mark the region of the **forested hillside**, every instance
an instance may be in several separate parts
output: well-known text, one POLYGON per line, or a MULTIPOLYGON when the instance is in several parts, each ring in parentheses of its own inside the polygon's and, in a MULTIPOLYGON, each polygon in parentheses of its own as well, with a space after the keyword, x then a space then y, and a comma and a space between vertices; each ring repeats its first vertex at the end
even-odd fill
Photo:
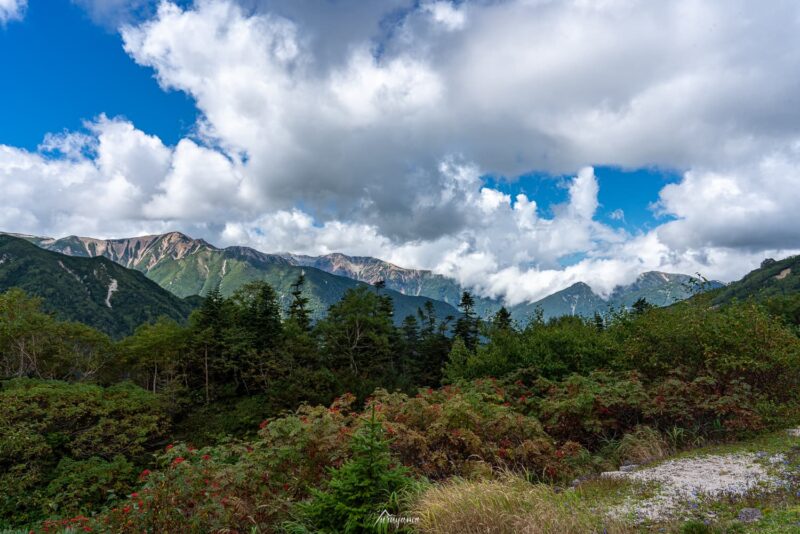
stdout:
POLYGON ((160 317, 167 317, 180 322, 188 318, 192 305, 158 286, 140 273, 123 267, 105 258, 76 258, 40 249, 24 240, 6 235, 0 235, 0 292, 16 287, 43 299, 42 304, 44 309, 53 313, 60 319, 80 322, 93 327, 111 336, 118 337, 131 333, 141 324, 154 321, 160 317))
POLYGON ((713 301, 717 304, 728 303, 734 300, 745 300, 749 298, 754 298, 758 300, 765 300, 772 297, 795 296, 800 294, 800 256, 794 256, 777 261, 773 259, 766 259, 759 268, 747 274, 742 280, 734 282, 715 292, 713 301))

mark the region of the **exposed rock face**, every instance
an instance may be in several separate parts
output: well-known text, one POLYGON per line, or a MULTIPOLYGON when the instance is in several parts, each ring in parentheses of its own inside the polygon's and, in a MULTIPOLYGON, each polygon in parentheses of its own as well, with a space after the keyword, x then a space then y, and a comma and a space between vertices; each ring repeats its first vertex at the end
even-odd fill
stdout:
MULTIPOLYGON (((767 464, 780 465, 784 459, 782 453, 763 459, 752 453, 734 453, 725 455, 710 455, 670 460, 654 466, 628 471, 617 471, 602 473, 603 478, 625 478, 635 483, 648 484, 657 484, 657 490, 653 496, 642 500, 631 500, 611 511, 614 516, 634 516, 639 521, 662 521, 680 517, 700 499, 742 496, 756 489, 779 488, 785 483, 780 474, 773 473, 767 464)), ((744 514, 749 518, 761 517, 755 511, 744 514)))
POLYGON ((165 259, 178 260, 204 249, 215 250, 217 249, 203 240, 191 238, 179 232, 172 232, 162 235, 152 235, 130 238, 103 240, 92 238, 72 236, 56 240, 49 238, 40 239, 35 243, 43 248, 72 256, 94 257, 101 256, 105 257, 128 268, 134 268, 145 272, 165 259))
MULTIPOLYGON (((201 239, 194 239, 177 231, 161 235, 105 240, 72 236, 57 240, 24 236, 25 240, 51 251, 78 257, 103 257, 123 266, 140 271, 163 288, 180 297, 206 294, 216 287, 225 295, 230 295, 244 284, 256 280, 266 281, 276 289, 284 305, 288 304, 291 286, 304 271, 306 275, 306 289, 312 311, 317 318, 323 316, 328 307, 339 300, 346 291, 362 284, 361 280, 302 265, 296 260, 286 255, 264 253, 248 247, 238 246, 218 248, 201 239)), ((457 310, 438 299, 426 296, 417 296, 420 292, 397 293, 387 284, 395 305, 395 318, 399 323, 408 315, 412 315, 429 300, 433 303, 436 314, 440 319, 457 315, 457 310)), ((337 264, 346 261, 347 256, 340 255, 332 260, 337 264)), ((357 267, 352 261, 348 273, 357 267)), ((376 274, 367 279, 377 281, 376 274)), ((383 262, 374 259, 375 265, 383 262)), ((113 302, 116 295, 108 301, 113 302)))

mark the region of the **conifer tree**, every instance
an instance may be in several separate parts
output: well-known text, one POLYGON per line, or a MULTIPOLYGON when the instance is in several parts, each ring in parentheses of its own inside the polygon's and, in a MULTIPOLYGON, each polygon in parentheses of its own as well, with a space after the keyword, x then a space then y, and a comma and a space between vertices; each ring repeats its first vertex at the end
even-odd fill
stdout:
POLYGON ((222 353, 224 345, 224 333, 225 319, 224 314, 225 300, 217 285, 207 295, 199 309, 192 316, 192 330, 195 350, 199 358, 202 370, 204 398, 206 404, 210 403, 212 382, 221 367, 222 353))
POLYGON ((381 422, 376 419, 373 407, 371 415, 355 433, 351 443, 352 457, 339 468, 333 470, 325 491, 313 489, 311 500, 298 506, 302 523, 287 525, 289 532, 341 532, 348 533, 387 532, 389 524, 381 524, 379 519, 382 512, 398 514, 398 493, 411 484, 407 469, 394 463, 390 454, 389 442, 385 437, 381 422))
POLYGON ((474 299, 469 291, 464 291, 462 295, 459 307, 462 312, 462 316, 456 321, 455 332, 456 337, 461 338, 469 351, 474 351, 477 346, 479 338, 479 330, 480 320, 476 315, 474 308, 475 304, 474 299))
POLYGON ((492 320, 492 325, 495 329, 502 330, 511 330, 513 327, 513 322, 512 317, 509 311, 503 305, 495 314, 492 320))
POLYGON ((302 331, 307 332, 311 331, 311 320, 310 313, 308 309, 308 305, 309 299, 303 295, 303 291, 305 283, 305 277, 304 272, 301 272, 296 281, 291 285, 292 291, 291 290, 292 300, 290 306, 288 315, 290 320, 295 322, 302 331))
POLYGON ((323 345, 322 349, 329 366, 336 372, 356 391, 366 394, 379 383, 378 378, 392 376, 391 369, 386 367, 392 363, 392 337, 395 332, 390 313, 386 310, 384 301, 377 295, 363 286, 348 290, 340 301, 330 307, 326 318, 317 325, 323 345))
POLYGON ((282 335, 281 313, 277 293, 268 283, 261 281, 255 281, 244 285, 234 293, 230 300, 235 309, 236 331, 236 336, 240 342, 246 343, 246 349, 253 350, 259 353, 274 349, 280 344, 282 335))

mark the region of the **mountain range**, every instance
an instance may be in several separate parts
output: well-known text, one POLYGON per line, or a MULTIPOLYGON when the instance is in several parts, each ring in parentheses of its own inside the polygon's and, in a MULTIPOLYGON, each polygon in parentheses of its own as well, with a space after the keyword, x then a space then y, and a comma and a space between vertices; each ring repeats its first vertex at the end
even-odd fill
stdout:
MULTIPOLYGON (((715 289, 724 285, 718 282, 709 282, 706 287, 700 288, 700 280, 692 276, 651 271, 641 274, 632 284, 616 287, 607 299, 595 293, 586 283, 579 282, 532 303, 524 303, 509 307, 509 311, 518 322, 525 323, 541 308, 544 319, 566 315, 594 316, 595 312, 603 314, 612 309, 629 308, 641 297, 656 306, 666 306, 689 297, 699 290, 715 289)), ((385 281, 387 286, 405 294, 423 295, 458 306, 464 288, 452 279, 429 271, 403 268, 372 257, 349 256, 339 253, 320 256, 311 256, 287 254, 281 256, 296 264, 318 268, 324 271, 373 284, 381 280, 385 281)), ((488 317, 495 313, 503 304, 501 300, 475 296, 476 308, 479 315, 488 317)))
MULTIPOLYGON (((193 239, 178 232, 124 239, 103 240, 73 236, 57 239, 29 236, 19 236, 46 250, 76 257, 104 257, 127 268, 139 271, 163 288, 181 298, 206 294, 217 286, 223 295, 229 296, 245 283, 256 280, 266 281, 275 288, 284 306, 289 306, 291 286, 302 273, 306 278, 305 294, 309 299, 309 305, 315 318, 321 317, 330 305, 340 300, 347 290, 366 284, 361 281, 329 273, 314 267, 301 265, 279 254, 266 254, 251 248, 238 246, 218 248, 201 239, 193 239)), ((414 314, 429 301, 433 304, 435 313, 440 319, 459 314, 456 308, 444 302, 422 295, 406 295, 391 288, 387 286, 386 293, 393 298, 396 322, 400 322, 407 315, 414 314)))
MULTIPOLYGON (((290 287, 301 272, 306 275, 308 293, 315 316, 320 316, 349 289, 361 283, 372 284, 383 280, 394 301, 397 321, 414 312, 428 300, 433 302, 438 317, 454 316, 464 288, 455 280, 430 271, 404 268, 376 258, 333 253, 321 256, 311 256, 286 253, 265 253, 248 247, 236 246, 219 248, 201 239, 195 239, 178 232, 171 232, 166 234, 107 240, 73 236, 57 239, 33 236, 19 236, 45 249, 71 256, 88 257, 102 256, 128 268, 140 271, 163 288, 180 297, 205 294, 217 285, 224 295, 229 295, 244 283, 254 280, 265 280, 277 290, 284 304, 288 304, 290 287)), ((586 284, 580 282, 537 301, 508 307, 512 317, 523 325, 540 309, 545 319, 565 315, 590 316, 631 305, 640 297, 657 306, 664 306, 689 297, 697 291, 699 280, 688 275, 657 272, 644 272, 631 284, 617 287, 607 298, 601 297, 586 284)), ((488 318, 502 306, 501 300, 476 296, 476 312, 488 318)), ((706 289, 722 287, 721 283, 713 282, 706 289)))

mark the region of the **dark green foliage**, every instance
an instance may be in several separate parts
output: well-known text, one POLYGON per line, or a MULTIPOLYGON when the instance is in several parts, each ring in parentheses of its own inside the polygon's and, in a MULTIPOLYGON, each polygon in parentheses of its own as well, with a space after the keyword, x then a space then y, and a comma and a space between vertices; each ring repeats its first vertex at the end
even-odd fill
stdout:
POLYGON ((539 406, 540 416, 547 432, 561 440, 572 440, 595 448, 604 438, 616 435, 620 436, 627 430, 635 427, 643 421, 642 408, 649 399, 645 387, 636 375, 623 376, 600 372, 595 372, 587 376, 573 375, 562 381, 555 382, 540 378, 535 387, 543 394, 543 400, 539 406))
POLYGON ((142 387, 156 393, 162 393, 169 396, 175 404, 186 394, 188 376, 191 370, 189 366, 189 354, 190 340, 188 328, 173 321, 163 318, 155 323, 143 325, 117 345, 117 351, 121 358, 114 370, 117 377, 126 375, 142 387))
POLYGON ((374 409, 371 416, 354 434, 351 443, 352 457, 339 468, 332 470, 331 477, 324 490, 312 490, 312 499, 297 506, 301 524, 290 525, 289 530, 297 532, 346 533, 387 532, 391 526, 378 520, 382 512, 394 514, 400 512, 398 505, 398 493, 411 484, 406 469, 397 465, 392 459, 389 450, 389 442, 384 437, 384 431, 380 422, 375 419, 374 409))
POLYGON ((94 456, 84 460, 74 460, 68 457, 62 458, 54 470, 52 479, 43 492, 43 503, 46 515, 74 516, 80 514, 88 515, 97 507, 125 498, 134 486, 141 469, 136 466, 123 455, 116 455, 110 460, 94 456))
POLYGON ((381 378, 389 379, 396 374, 396 364, 392 344, 393 325, 391 316, 382 297, 375 292, 366 288, 359 287, 346 293, 340 302, 330 307, 326 317, 317 327, 321 340, 325 366, 334 370, 344 388, 363 396, 372 391, 381 378))
POLYGON ((302 271, 296 280, 291 286, 291 292, 292 300, 289 309, 288 316, 289 320, 293 321, 300 330, 304 332, 310 331, 311 325, 311 320, 310 313, 308 309, 308 305, 309 299, 303 295, 303 291, 305 283, 305 275, 302 271))
POLYGON ((617 341, 611 336, 597 330, 596 326, 577 317, 568 316, 552 320, 547 324, 532 322, 521 332, 511 329, 494 329, 489 332, 489 343, 477 347, 473 355, 458 353, 459 362, 454 362, 451 354, 451 363, 448 367, 447 376, 450 381, 461 379, 471 379, 489 376, 502 376, 521 368, 536 368, 544 377, 559 378, 574 372, 585 372, 610 366, 618 352, 617 341))
POLYGON ((457 319, 454 331, 455 337, 462 339, 465 345, 469 350, 474 351, 478 345, 480 328, 480 320, 475 311, 475 301, 472 295, 468 291, 464 291, 459 305, 462 315, 457 319))
POLYGON ((281 344, 283 331, 281 319, 281 309, 276 292, 266 282, 258 281, 244 285, 232 295, 231 300, 234 307, 233 328, 234 343, 243 344, 249 350, 260 352, 275 350, 281 344))
POLYGON ((783 320, 785 324, 793 326, 796 332, 800 335, 800 293, 796 293, 788 295, 771 297, 765 300, 764 306, 770 314, 783 320))
POLYGON ((111 343, 107 336, 83 324, 60 322, 41 311, 41 299, 28 297, 22 290, 14 289, 0 294, 0 378, 33 376, 41 378, 70 380, 97 379, 103 375, 111 359, 112 349, 111 343))
POLYGON ((647 301, 643 296, 633 303, 632 308, 633 313, 637 314, 641 314, 645 313, 649 310, 655 307, 647 301))
POLYGON ((412 383, 419 386, 434 386, 439 384, 441 380, 443 367, 447 361, 451 346, 451 340, 448 335, 449 327, 452 317, 447 317, 440 321, 437 316, 435 308, 430 303, 426 303, 424 307, 417 311, 419 330, 418 341, 416 350, 412 349, 407 358, 409 362, 410 373, 413 378, 412 383))
POLYGON ((494 329, 501 330, 510 330, 514 327, 514 323, 511 315, 504 305, 495 314, 492 319, 491 325, 494 329))
POLYGON ((687 376, 708 376, 724 383, 742 379, 756 390, 766 393, 781 391, 787 392, 800 386, 800 340, 777 319, 755 304, 742 304, 715 310, 698 301, 693 303, 680 303, 672 307, 651 311, 617 327, 613 333, 622 339, 621 365, 640 370, 648 379, 657 379, 678 371, 687 376))
POLYGON ((67 256, 41 249, 25 240, 5 235, 0 236, 0 293, 16 286, 29 294, 41 297, 44 309, 55 314, 61 320, 78 321, 96 328, 114 337, 120 337, 132 333, 134 329, 143 323, 155 321, 159 316, 166 316, 179 321, 185 320, 192 308, 190 304, 166 291, 140 273, 121 266, 105 258, 82 258, 67 256))
POLYGON ((187 324, 165 318, 138 328, 134 334, 117 343, 87 326, 62 322, 40 310, 42 302, 17 289, 0 294, 0 368, 5 375, 60 378, 74 383, 11 380, 0 393, 0 518, 13 527, 47 516, 96 512, 126 493, 155 448, 164 445, 169 413, 182 438, 211 446, 208 455, 181 444, 161 460, 163 467, 144 487, 157 507, 138 509, 141 527, 119 510, 104 513, 118 531, 173 531, 183 525, 245 531, 252 525, 281 525, 298 501, 296 530, 371 531, 382 508, 402 513, 397 495, 410 482, 403 469, 394 469, 389 451, 414 474, 437 479, 455 475, 470 476, 488 468, 528 470, 537 481, 566 481, 620 455, 616 451, 647 436, 657 446, 667 434, 675 447, 703 440, 727 440, 761 430, 795 425, 800 418, 800 342, 796 327, 799 305, 796 295, 775 296, 763 301, 714 306, 711 294, 665 308, 651 308, 644 299, 613 314, 586 319, 570 316, 546 321, 540 312, 522 329, 503 308, 487 323, 480 323, 471 294, 463 294, 461 317, 441 316, 430 300, 398 322, 396 296, 380 284, 353 287, 315 324, 307 307, 309 291, 302 276, 294 279, 287 317, 278 291, 263 281, 254 281, 229 294, 212 287, 187 324), (111 384, 126 380, 134 382, 104 389, 89 383, 111 384), (361 422, 363 401, 374 416, 361 422), (384 441, 381 424, 393 441, 384 441), (225 441, 230 436, 253 441, 225 441))
POLYGON ((168 429, 168 421, 157 398, 132 384, 121 384, 106 389, 88 384, 71 384, 18 379, 4 383, 0 393, 0 488, 0 526, 14 526, 52 515, 68 514, 100 506, 115 495, 124 495, 131 482, 132 466, 147 461, 147 451, 164 436, 168 429), (81 499, 70 500, 67 496, 79 494, 81 499))

